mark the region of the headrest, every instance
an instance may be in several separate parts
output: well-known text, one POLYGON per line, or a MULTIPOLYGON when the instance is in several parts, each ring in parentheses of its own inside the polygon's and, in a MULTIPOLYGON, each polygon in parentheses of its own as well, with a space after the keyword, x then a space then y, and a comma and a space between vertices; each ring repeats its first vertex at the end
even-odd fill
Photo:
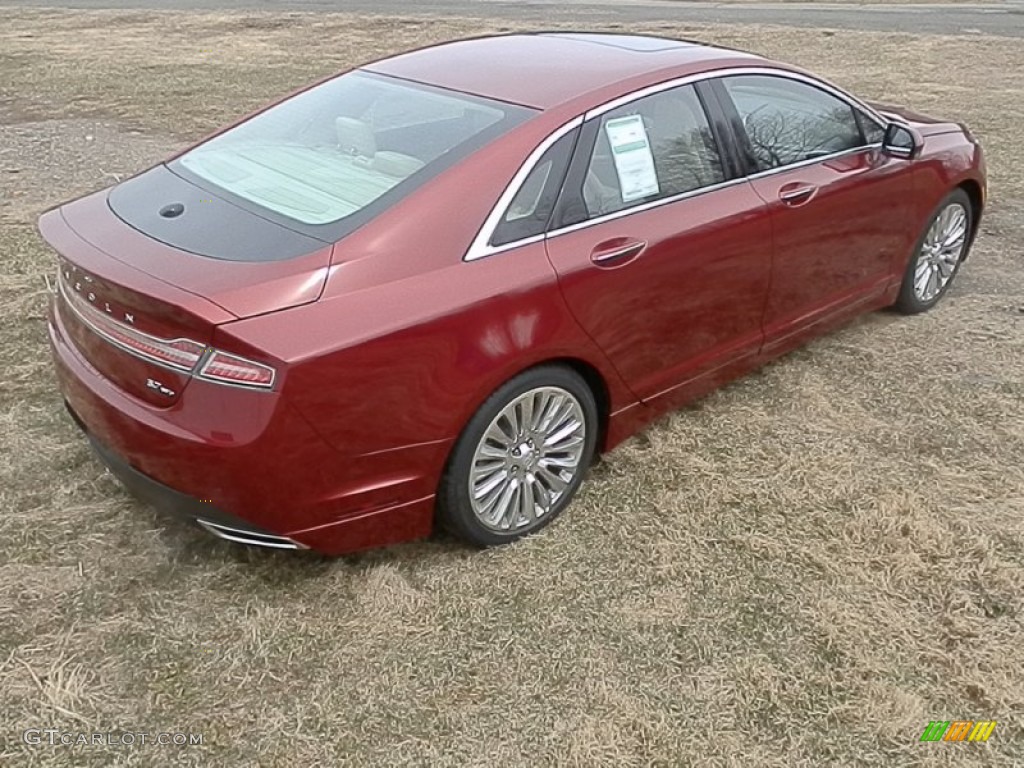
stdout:
POLYGON ((339 149, 346 154, 354 156, 373 157, 376 152, 376 142, 371 128, 363 121, 348 117, 338 117, 335 121, 339 149))

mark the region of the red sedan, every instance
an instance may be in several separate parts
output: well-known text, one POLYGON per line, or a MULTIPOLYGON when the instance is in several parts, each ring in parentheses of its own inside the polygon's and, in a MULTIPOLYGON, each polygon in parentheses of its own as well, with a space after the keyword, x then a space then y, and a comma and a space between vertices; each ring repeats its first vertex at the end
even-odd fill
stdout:
POLYGON ((566 33, 498 36, 450 43, 389 58, 320 82, 275 104, 133 178, 44 213, 39 230, 60 256, 49 327, 59 384, 69 411, 113 474, 154 505, 181 513, 224 540, 336 554, 425 536, 437 523, 478 546, 507 543, 547 525, 569 504, 596 452, 607 451, 657 417, 860 313, 891 306, 912 315, 941 300, 969 251, 986 199, 982 149, 963 125, 868 103, 800 69, 737 51, 654 37, 566 33))

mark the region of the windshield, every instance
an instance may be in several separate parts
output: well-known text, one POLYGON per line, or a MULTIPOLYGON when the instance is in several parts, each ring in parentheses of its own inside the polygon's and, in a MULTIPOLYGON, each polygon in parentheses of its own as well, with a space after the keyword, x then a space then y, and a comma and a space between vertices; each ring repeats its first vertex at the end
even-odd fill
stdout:
POLYGON ((168 167, 175 172, 236 202, 291 227, 330 240, 338 238, 474 150, 526 119, 533 111, 526 108, 357 70, 334 78, 269 109, 184 154, 168 167))

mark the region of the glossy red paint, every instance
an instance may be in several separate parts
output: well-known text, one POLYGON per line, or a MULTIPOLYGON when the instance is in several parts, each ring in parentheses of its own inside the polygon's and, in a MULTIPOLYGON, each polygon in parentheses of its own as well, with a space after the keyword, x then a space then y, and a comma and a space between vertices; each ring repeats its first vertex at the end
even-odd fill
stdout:
POLYGON ((565 33, 537 35, 513 35, 470 39, 400 55, 367 65, 366 70, 547 110, 580 104, 585 109, 647 85, 687 74, 725 66, 739 66, 759 63, 763 60, 752 54, 705 46, 679 46, 678 41, 627 35, 565 33))
POLYGON ((753 179, 750 185, 763 201, 771 220, 773 249, 778 256, 772 270, 773 284, 763 318, 764 331, 772 346, 786 347, 787 337, 856 299, 882 294, 891 279, 893 264, 910 251, 919 233, 906 225, 912 215, 913 181, 903 161, 885 155, 879 148, 871 148, 823 162, 753 179), (878 206, 876 200, 886 200, 888 205, 878 206))
POLYGON ((768 296, 772 256, 772 230, 762 202, 747 183, 728 187, 563 234, 548 241, 548 251, 566 299, 578 321, 610 359, 616 369, 640 399, 647 400, 701 376, 736 358, 758 353, 763 340, 762 317, 768 296), (593 264, 591 253, 613 238, 628 238, 646 242, 646 249, 629 263, 593 264))
POLYGON ((537 107, 537 115, 438 176, 339 242, 299 258, 261 263, 218 261, 172 249, 123 224, 110 210, 102 191, 43 214, 39 231, 61 256, 68 291, 114 315, 130 313, 138 330, 167 339, 179 335, 272 366, 278 374, 271 392, 224 386, 133 358, 98 336, 59 294, 51 306, 49 329, 61 393, 91 439, 149 481, 223 514, 224 525, 241 524, 325 553, 341 553, 426 536, 433 526, 435 492, 453 444, 479 405, 507 379, 540 363, 559 360, 583 373, 595 388, 604 421, 601 448, 607 451, 654 419, 859 313, 893 303, 914 243, 932 210, 951 188, 964 186, 985 205, 985 172, 980 147, 958 126, 907 115, 925 143, 915 160, 895 158, 874 147, 817 163, 731 183, 646 210, 562 231, 477 260, 463 260, 489 213, 526 157, 559 126, 610 100, 670 79, 756 67, 798 71, 746 54, 704 47, 671 47, 649 37, 649 52, 613 46, 618 37, 511 36, 453 43, 368 65, 369 70, 537 107), (594 263, 594 252, 642 244, 622 260, 594 263), (154 379, 174 391, 173 398, 156 392, 146 381, 154 379), (560 76, 567 60, 573 60, 575 77, 560 76))

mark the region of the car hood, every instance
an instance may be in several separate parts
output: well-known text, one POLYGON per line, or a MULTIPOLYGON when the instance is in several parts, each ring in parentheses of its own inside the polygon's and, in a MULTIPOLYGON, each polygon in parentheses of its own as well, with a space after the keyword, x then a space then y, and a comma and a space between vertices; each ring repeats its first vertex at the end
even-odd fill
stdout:
POLYGON ((914 111, 903 105, 897 105, 875 102, 867 102, 884 116, 889 118, 907 122, 923 136, 928 136, 963 131, 963 126, 956 122, 930 116, 914 111))
POLYGON ((212 302, 239 319, 317 301, 326 282, 330 266, 332 245, 293 231, 255 215, 188 183, 160 165, 115 187, 92 194, 58 208, 68 227, 80 238, 107 255, 157 279, 212 302), (182 212, 169 217, 160 213, 180 208, 182 212))

